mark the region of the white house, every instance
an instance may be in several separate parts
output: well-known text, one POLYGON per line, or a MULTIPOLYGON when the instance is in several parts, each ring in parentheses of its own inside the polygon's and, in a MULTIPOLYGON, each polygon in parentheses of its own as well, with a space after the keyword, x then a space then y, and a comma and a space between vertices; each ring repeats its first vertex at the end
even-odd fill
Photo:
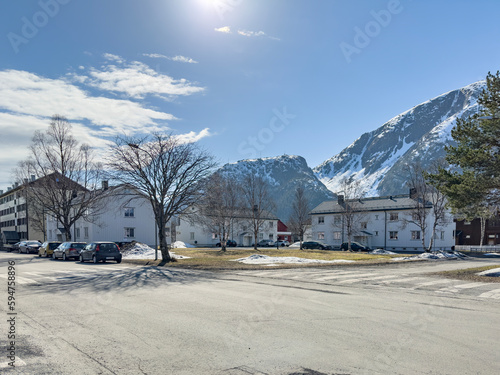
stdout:
MULTIPOLYGON (((157 242, 156 237, 155 222, 153 212, 149 201, 144 197, 140 195, 131 188, 122 185, 115 187, 109 187, 108 192, 105 196, 96 210, 96 215, 90 217, 86 220, 82 218, 78 220, 72 228, 71 237, 73 241, 91 242, 96 241, 130 242, 134 240, 148 245, 154 247, 157 242)), ((64 231, 53 217, 47 216, 47 236, 49 241, 65 241, 65 236, 64 231)))
MULTIPOLYGON (((338 248, 342 243, 347 241, 347 236, 343 214, 345 204, 352 203, 354 210, 358 216, 355 231, 352 240, 373 248, 382 248, 388 250, 422 250, 421 230, 415 223, 409 223, 412 218, 415 206, 415 201, 407 195, 399 195, 387 197, 378 197, 350 200, 324 201, 310 212, 312 219, 312 240, 318 240, 338 248)), ((450 250, 455 243, 455 224, 450 212, 446 212, 446 224, 438 227, 434 236, 434 243, 433 250, 450 250)), ((432 228, 431 210, 429 209, 427 220, 428 226, 425 234, 426 246, 429 241, 432 228)))
MULTIPOLYGON (((174 221, 176 225, 175 228, 175 240, 184 242, 184 243, 200 247, 211 247, 220 242, 217 234, 208 230, 196 220, 195 212, 195 208, 190 208, 192 215, 185 215, 174 221)), ((240 215, 241 217, 236 218, 230 230, 229 239, 237 242, 238 246, 251 246, 254 242, 253 232, 251 228, 250 219, 244 215, 240 215)), ((278 218, 274 215, 268 212, 264 212, 263 218, 264 222, 258 234, 258 240, 267 239, 275 241, 278 239, 278 218)))

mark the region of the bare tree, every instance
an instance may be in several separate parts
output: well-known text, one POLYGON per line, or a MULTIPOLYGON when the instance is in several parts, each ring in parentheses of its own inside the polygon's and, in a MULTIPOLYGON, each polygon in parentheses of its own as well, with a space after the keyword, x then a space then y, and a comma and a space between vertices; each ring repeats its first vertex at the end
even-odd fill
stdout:
MULTIPOLYGON (((419 163, 415 163, 407 166, 406 171, 408 175, 408 186, 410 189, 410 197, 414 201, 414 206, 411 212, 411 219, 406 218, 402 221, 404 227, 409 224, 413 224, 420 228, 422 247, 426 252, 430 252, 433 248, 436 231, 439 227, 443 226, 448 220, 446 215, 447 207, 446 197, 436 187, 429 184, 427 180, 428 171, 425 171, 419 163), (430 227, 429 242, 426 246, 426 238, 430 227)), ((433 170, 437 170, 440 166, 441 162, 437 162, 428 169, 433 170)))
POLYGON ((289 221, 289 225, 292 232, 298 235, 300 243, 300 248, 302 251, 302 245, 305 233, 307 226, 311 224, 311 218, 309 214, 310 210, 309 201, 306 196, 304 186, 299 186, 296 190, 293 204, 292 205, 292 214, 289 221))
POLYGON ((257 249, 258 235, 264 224, 266 219, 266 214, 274 209, 274 203, 270 197, 268 190, 268 184, 259 176, 250 174, 245 177, 243 184, 241 188, 244 207, 245 205, 248 213, 244 216, 249 216, 249 222, 254 239, 254 249, 257 249))
POLYGON ((108 159, 107 166, 113 179, 133 186, 149 200, 153 210, 163 262, 168 262, 172 261, 169 251, 165 233, 167 223, 175 216, 182 214, 187 207, 194 206, 201 194, 201 188, 200 183, 208 177, 216 165, 211 155, 200 149, 194 143, 182 143, 176 136, 154 133, 143 138, 119 137, 111 148, 111 153, 108 159))
POLYGON ((351 251, 351 244, 353 240, 353 236, 360 232, 362 229, 361 223, 366 219, 366 212, 364 212, 362 199, 364 198, 365 193, 359 181, 355 181, 348 179, 343 179, 340 183, 341 191, 337 192, 338 204, 340 207, 339 220, 333 220, 332 224, 335 229, 341 229, 342 235, 345 233, 347 237, 347 250, 351 251))
POLYGON ((64 230, 66 240, 71 240, 71 228, 79 218, 89 219, 89 211, 96 212, 102 191, 95 189, 101 177, 102 169, 100 164, 94 161, 92 149, 88 145, 79 143, 73 136, 71 132, 71 125, 65 117, 58 115, 54 115, 46 132, 36 131, 29 148, 30 154, 26 160, 20 163, 16 171, 16 177, 20 183, 24 183, 27 202, 32 204, 33 209, 37 211, 33 217, 41 226, 45 219, 45 214, 53 216, 64 230))
POLYGON ((238 186, 232 181, 216 173, 208 178, 204 191, 203 197, 199 200, 197 210, 198 215, 194 220, 198 221, 204 227, 206 231, 217 234, 221 244, 221 250, 226 252, 226 245, 237 218, 241 212, 241 201, 238 186))

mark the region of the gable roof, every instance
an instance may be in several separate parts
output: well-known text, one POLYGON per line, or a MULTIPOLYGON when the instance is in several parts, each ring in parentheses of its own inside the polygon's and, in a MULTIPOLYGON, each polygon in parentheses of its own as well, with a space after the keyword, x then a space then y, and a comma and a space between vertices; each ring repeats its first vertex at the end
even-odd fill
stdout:
MULTIPOLYGON (((415 200, 409 197, 409 195, 394 195, 396 196, 374 197, 367 198, 346 200, 345 203, 352 205, 354 211, 364 212, 371 211, 409 210, 414 209, 416 204, 415 200)), ((336 214, 344 212, 344 207, 339 204, 337 200, 329 200, 321 203, 310 212, 311 215, 322 214, 336 214)), ((430 208, 433 205, 429 202, 425 205, 430 208)))

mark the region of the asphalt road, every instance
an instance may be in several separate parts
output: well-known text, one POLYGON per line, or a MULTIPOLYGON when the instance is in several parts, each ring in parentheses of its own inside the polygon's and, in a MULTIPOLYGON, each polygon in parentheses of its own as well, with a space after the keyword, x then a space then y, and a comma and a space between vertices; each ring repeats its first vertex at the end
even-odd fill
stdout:
POLYGON ((380 267, 353 266, 311 269, 225 272, 221 274, 187 270, 136 266, 129 264, 83 264, 42 259, 33 256, 0 252, 0 328, 0 373, 12 374, 288 374, 500 374, 500 284, 469 283, 430 276, 425 273, 439 270, 474 267, 486 264, 500 264, 500 260, 424 262, 380 267), (15 299, 15 369, 9 366, 7 336, 10 330, 7 289, 9 260, 15 263, 16 280, 15 299))

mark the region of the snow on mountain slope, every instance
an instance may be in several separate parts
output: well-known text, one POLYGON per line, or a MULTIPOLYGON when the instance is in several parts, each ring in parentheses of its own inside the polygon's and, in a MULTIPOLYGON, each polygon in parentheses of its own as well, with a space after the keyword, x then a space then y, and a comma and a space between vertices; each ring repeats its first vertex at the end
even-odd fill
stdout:
POLYGON ((451 131, 458 117, 470 115, 478 111, 477 99, 485 85, 485 81, 479 81, 463 88, 446 93, 425 102, 393 118, 379 128, 369 133, 364 134, 348 147, 336 155, 314 168, 315 175, 333 192, 338 192, 340 188, 340 181, 345 178, 360 179, 367 196, 389 195, 398 194, 406 192, 406 176, 404 169, 407 164, 418 161, 425 167, 430 165, 433 161, 444 157, 445 153, 444 147, 452 142, 451 131))
POLYGON ((303 157, 290 155, 282 155, 277 157, 244 160, 224 165, 218 172, 225 176, 230 178, 237 182, 242 183, 247 175, 257 175, 261 177, 269 183, 269 192, 272 199, 276 205, 275 213, 282 221, 287 222, 291 214, 295 191, 300 186, 304 186, 307 196, 309 200, 311 209, 325 200, 332 199, 334 196, 318 179, 303 157))

